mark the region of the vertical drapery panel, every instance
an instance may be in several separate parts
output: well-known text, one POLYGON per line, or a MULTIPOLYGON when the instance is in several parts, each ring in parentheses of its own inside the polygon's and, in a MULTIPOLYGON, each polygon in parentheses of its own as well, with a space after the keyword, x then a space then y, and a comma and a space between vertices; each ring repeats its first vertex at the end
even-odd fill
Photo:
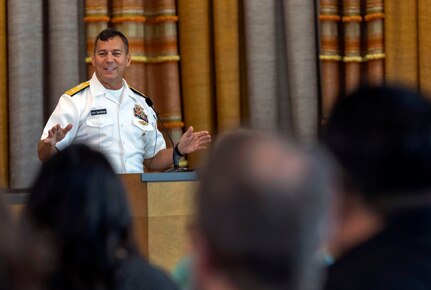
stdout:
POLYGON ((361 35, 362 31, 361 26, 362 22, 361 9, 361 0, 343 0, 343 14, 342 19, 344 31, 344 55, 343 59, 345 66, 345 89, 346 93, 349 93, 356 89, 360 84, 361 80, 361 64, 362 60, 361 49, 361 35))
POLYGON ((341 54, 339 44, 339 32, 338 25, 341 19, 339 12, 338 0, 320 0, 320 7, 319 17, 320 23, 320 50, 321 72, 321 86, 322 96, 321 105, 322 119, 326 120, 334 103, 340 92, 340 68, 341 54))
MULTIPOLYGON (((145 81, 147 88, 147 92, 152 98, 162 121, 172 137, 174 143, 177 143, 182 135, 184 124, 183 122, 180 89, 179 62, 178 37, 178 19, 175 0, 145 0, 144 3, 146 20, 144 24, 145 29, 144 33, 145 51, 146 58, 145 69, 145 81)), ((171 147, 168 141, 166 146, 171 147)))
POLYGON ((279 89, 278 87, 276 67, 278 62, 282 60, 277 58, 277 42, 275 6, 275 1, 271 0, 265 1, 253 0, 247 1, 244 4, 245 42, 246 51, 248 94, 249 104, 249 122, 251 127, 255 128, 275 130, 277 127, 278 116, 277 111, 277 96, 279 89))
MULTIPOLYGON (((284 2, 285 32, 287 63, 287 79, 285 80, 289 85, 290 108, 293 131, 297 138, 305 143, 309 143, 315 141, 317 136, 318 122, 318 86, 317 51, 316 40, 317 36, 316 25, 316 1, 291 0, 284 2)), ((286 123, 283 110, 281 111, 279 124, 286 123)), ((285 102, 285 100, 278 100, 279 104, 285 102)))
POLYGON ((383 0, 366 0, 366 14, 365 18, 367 25, 367 52, 366 59, 368 62, 368 84, 382 84, 384 81, 384 60, 385 56, 384 51, 384 38, 383 40, 384 32, 384 7, 383 0))
POLYGON ((239 43, 238 10, 238 0, 213 0, 214 38, 215 81, 216 85, 217 115, 217 130, 221 131, 240 126, 241 120, 240 100, 239 65, 239 43))
POLYGON ((415 88, 418 86, 419 73, 418 66, 419 61, 418 56, 418 35, 417 26, 418 22, 417 15, 417 1, 387 1, 384 2, 385 16, 385 49, 386 53, 385 74, 386 81, 390 83, 400 83, 411 86, 415 88))
POLYGON ((322 91, 321 114, 323 123, 327 119, 334 103, 338 96, 350 93, 361 85, 368 84, 380 84, 384 83, 385 65, 384 32, 384 8, 383 0, 320 0, 320 55, 322 83, 321 82, 322 91), (336 65, 341 60, 342 66, 336 65))
POLYGON ((86 24, 86 28, 87 58, 86 58, 88 74, 89 78, 93 73, 94 69, 91 63, 91 56, 94 50, 94 44, 96 36, 104 29, 108 27, 108 24, 110 20, 109 13, 108 0, 85 0, 85 16, 84 21, 86 24))
POLYGON ((40 165, 37 155, 37 145, 42 131, 43 123, 42 109, 43 103, 43 57, 42 0, 32 0, 30 6, 27 0, 8 1, 8 38, 9 92, 8 96, 9 100, 10 154, 10 188, 28 188, 40 165))
POLYGON ((126 35, 129 41, 129 51, 132 57, 132 62, 126 71, 125 78, 130 85, 143 92, 146 92, 146 83, 144 82, 145 76, 145 68, 143 60, 144 56, 144 23, 145 19, 144 14, 144 5, 143 0, 113 0, 112 20, 111 21, 114 27, 126 35))
POLYGON ((250 108, 250 122, 252 127, 265 129, 276 130, 289 134, 294 134, 303 141, 308 142, 316 138, 317 132, 317 113, 318 99, 316 54, 315 9, 313 1, 264 1, 253 0, 244 2, 245 29, 248 76, 248 89, 250 108))
POLYGON ((425 93, 431 98, 431 39, 430 35, 431 29, 431 0, 418 0, 418 14, 419 44, 419 60, 420 58, 419 66, 420 76, 419 83, 421 91, 425 93))
MULTIPOLYGON (((196 130, 208 130, 214 133, 214 118, 213 95, 213 68, 212 64, 210 30, 209 8, 211 7, 209 0, 178 0, 179 29, 181 64, 182 95, 184 108, 184 118, 187 127, 193 125, 196 130)), ((196 167, 204 154, 203 152, 191 154, 188 158, 191 167, 196 167)))
POLYGON ((77 1, 63 0, 48 0, 48 25, 49 49, 48 47, 49 57, 47 90, 48 100, 48 115, 50 115, 58 101, 61 94, 70 88, 78 84, 80 79, 79 72, 79 64, 81 60, 79 58, 79 24, 82 20, 78 18, 78 6, 77 1))
POLYGON ((431 48, 431 39, 428 34, 431 28, 431 19, 428 14, 431 13, 431 0, 419 0, 417 1, 385 1, 384 5, 385 9, 385 46, 387 58, 386 63, 386 73, 385 77, 387 82, 406 85, 419 90, 431 96, 431 56, 429 52, 431 48))
POLYGON ((6 0, 1 0, 0 3, 0 73, 0 187, 7 188, 9 184, 8 171, 9 173, 8 142, 8 112, 7 89, 7 41, 6 34, 7 36, 6 21, 6 0))

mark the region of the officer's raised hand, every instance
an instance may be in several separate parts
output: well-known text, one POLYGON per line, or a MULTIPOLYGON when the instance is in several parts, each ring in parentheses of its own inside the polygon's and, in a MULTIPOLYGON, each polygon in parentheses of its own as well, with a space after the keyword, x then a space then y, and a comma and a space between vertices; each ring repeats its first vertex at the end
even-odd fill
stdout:
POLYGON ((59 125, 61 124, 57 124, 51 128, 48 132, 48 136, 43 141, 42 139, 39 143, 39 149, 38 151, 40 160, 45 161, 49 159, 56 151, 55 144, 60 141, 63 140, 67 133, 71 130, 73 126, 74 125, 70 124, 63 128, 59 125))
POLYGON ((184 133, 180 140, 178 144, 178 149, 182 155, 188 154, 196 151, 205 149, 206 147, 205 145, 211 142, 211 136, 208 131, 205 131, 193 132, 193 128, 191 125, 188 130, 184 133))

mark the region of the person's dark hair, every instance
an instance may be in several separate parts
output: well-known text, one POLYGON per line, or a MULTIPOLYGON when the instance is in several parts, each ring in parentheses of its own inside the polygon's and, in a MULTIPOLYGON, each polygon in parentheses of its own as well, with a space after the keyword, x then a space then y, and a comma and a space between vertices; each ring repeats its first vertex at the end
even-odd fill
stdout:
POLYGON ((323 223, 325 201, 328 196, 328 188, 324 177, 327 171, 303 151, 270 134, 246 130, 240 130, 223 135, 216 143, 203 172, 197 195, 197 228, 202 234, 207 244, 211 263, 228 277, 238 289, 313 289, 319 280, 315 262, 319 239, 317 233, 318 221, 323 223), (285 166, 288 161, 293 162, 285 166))
POLYGON ((117 36, 121 38, 123 42, 125 47, 126 53, 129 53, 129 43, 127 37, 121 32, 113 28, 107 28, 99 33, 95 40, 94 51, 94 53, 96 48, 99 40, 102 41, 107 41, 117 36))
POLYGON ((50 281, 50 289, 115 289, 116 283, 116 274, 124 258, 135 254, 136 246, 132 237, 132 219, 124 188, 122 184, 104 155, 81 144, 70 146, 57 154, 44 164, 33 186, 24 211, 24 217, 30 221, 38 230, 48 232, 52 237, 58 257, 56 268, 50 281))
POLYGON ((424 196, 430 192, 431 186, 431 105, 429 101, 414 91, 400 87, 383 86, 379 87, 362 87, 352 94, 341 98, 336 104, 328 121, 324 136, 324 142, 340 164, 346 175, 349 185, 360 192, 371 203, 387 202, 391 200, 424 196))

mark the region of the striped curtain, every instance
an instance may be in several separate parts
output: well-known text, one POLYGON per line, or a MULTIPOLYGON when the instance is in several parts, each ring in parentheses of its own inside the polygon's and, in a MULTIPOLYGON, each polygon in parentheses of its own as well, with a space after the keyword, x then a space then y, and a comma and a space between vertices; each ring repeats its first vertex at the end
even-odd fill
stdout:
POLYGON ((352 91, 362 84, 381 84, 384 80, 384 58, 383 21, 384 17, 383 10, 383 0, 320 0, 320 54, 322 85, 321 115, 323 123, 329 115, 334 102, 338 96, 352 91))
POLYGON ((86 56, 87 70, 87 78, 93 74, 94 69, 91 63, 91 56, 94 50, 94 45, 95 39, 99 32, 108 27, 108 24, 110 20, 109 11, 108 0, 85 0, 85 16, 84 21, 86 25, 86 50, 87 58, 86 56))

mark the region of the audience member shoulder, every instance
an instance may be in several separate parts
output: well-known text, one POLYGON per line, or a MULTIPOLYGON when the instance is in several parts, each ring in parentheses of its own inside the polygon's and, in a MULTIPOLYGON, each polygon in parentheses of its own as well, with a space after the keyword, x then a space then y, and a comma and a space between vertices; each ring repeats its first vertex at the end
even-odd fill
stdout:
POLYGON ((76 86, 70 89, 63 94, 65 94, 71 96, 71 97, 88 87, 89 87, 90 84, 89 81, 85 81, 87 82, 83 82, 76 86))

